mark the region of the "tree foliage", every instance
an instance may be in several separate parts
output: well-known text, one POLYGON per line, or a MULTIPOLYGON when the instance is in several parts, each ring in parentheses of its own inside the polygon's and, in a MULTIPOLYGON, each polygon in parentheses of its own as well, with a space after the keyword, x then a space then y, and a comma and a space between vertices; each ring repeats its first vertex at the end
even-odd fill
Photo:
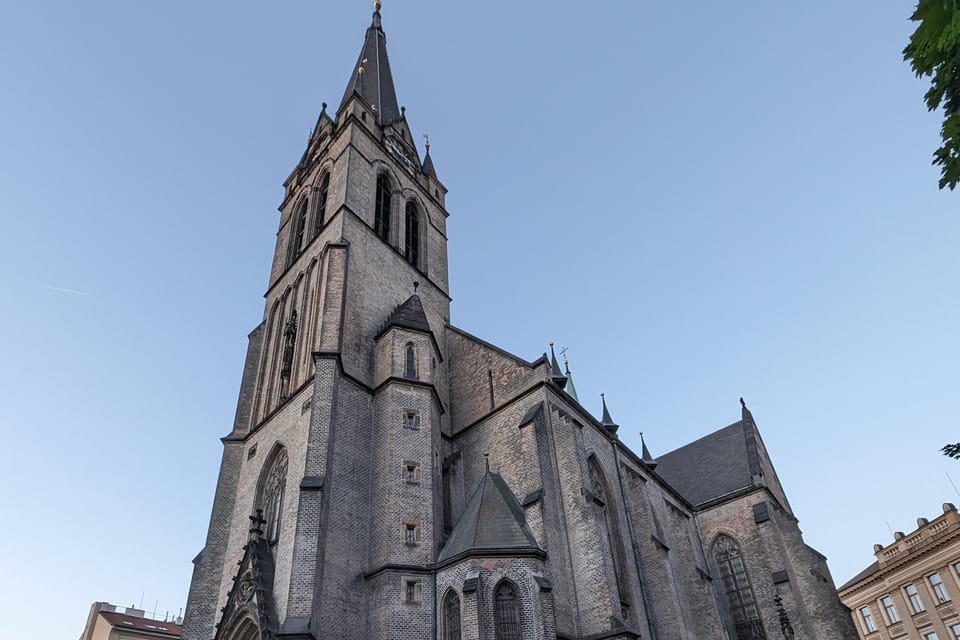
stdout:
POLYGON ((960 0, 920 0, 911 20, 919 23, 903 53, 905 60, 910 62, 912 68, 918 77, 931 77, 931 86, 924 97, 929 110, 933 111, 944 106, 944 119, 941 130, 942 145, 934 153, 933 164, 941 167, 940 188, 949 187, 952 191, 960 181, 960 0))
POLYGON ((941 452, 945 455, 951 458, 956 459, 960 459, 960 443, 954 443, 952 444, 948 444, 941 448, 941 452))

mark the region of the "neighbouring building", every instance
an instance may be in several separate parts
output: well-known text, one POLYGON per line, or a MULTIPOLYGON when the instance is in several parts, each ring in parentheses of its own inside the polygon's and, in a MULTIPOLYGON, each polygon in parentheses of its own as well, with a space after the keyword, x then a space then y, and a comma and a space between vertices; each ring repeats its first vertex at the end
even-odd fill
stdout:
POLYGON ((917 640, 960 640, 960 607, 956 601, 960 596, 960 515, 952 503, 944 503, 942 515, 934 520, 918 519, 918 528, 909 534, 895 532, 893 545, 874 545, 876 561, 841 587, 839 593, 841 600, 850 609, 861 638, 876 640, 894 638, 917 640))
POLYGON ((79 640, 150 640, 177 639, 181 637, 181 619, 159 620, 147 615, 144 610, 128 607, 120 607, 104 602, 95 602, 91 606, 85 628, 79 640))
POLYGON ((605 400, 598 420, 579 402, 571 377, 551 352, 528 362, 450 324, 445 193, 428 146, 422 158, 396 95, 378 5, 337 110, 322 109, 302 156, 285 182, 263 320, 250 334, 235 423, 227 435, 206 542, 196 559, 183 630, 186 640, 477 639, 837 640, 856 637, 848 612, 840 603, 824 557, 806 545, 750 411, 743 405, 735 423, 660 458, 624 446, 605 400))

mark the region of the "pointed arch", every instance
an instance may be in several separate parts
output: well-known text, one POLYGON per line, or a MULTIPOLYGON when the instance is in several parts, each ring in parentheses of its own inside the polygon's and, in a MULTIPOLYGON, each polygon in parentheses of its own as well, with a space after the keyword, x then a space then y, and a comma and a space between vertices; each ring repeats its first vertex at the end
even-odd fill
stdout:
POLYGON ((416 348, 413 342, 408 342, 405 346, 404 377, 410 379, 417 379, 417 365, 416 348))
POLYGON ((603 544, 603 540, 598 541, 602 553, 609 553, 612 565, 616 590, 616 595, 620 604, 620 613, 625 619, 630 620, 630 591, 626 573, 626 554, 620 534, 619 521, 616 509, 611 500, 611 496, 605 474, 596 456, 592 455, 587 459, 587 464, 591 487, 591 491, 595 498, 594 503, 600 512, 598 520, 606 545, 603 544))
POLYGON ((225 640, 260 640, 261 635, 257 624, 250 616, 243 616, 236 621, 231 627, 229 631, 224 636, 225 640))
POLYGON ((733 628, 732 637, 736 640, 767 640, 760 614, 746 568, 743 555, 737 542, 731 537, 725 534, 719 534, 712 544, 712 556, 720 581, 720 588, 724 592, 729 620, 733 628))
POLYGON ((494 590, 494 612, 496 640, 521 640, 521 634, 520 595, 517 586, 508 579, 504 578, 497 585, 494 590))
POLYGON ((386 173, 379 173, 377 177, 376 188, 375 207, 374 230, 377 236, 388 243, 390 239, 392 187, 391 181, 386 173))
POLYGON ((315 209, 313 231, 312 236, 314 237, 319 234, 325 223, 327 203, 328 199, 330 182, 330 170, 324 170, 323 174, 314 189, 315 209))
POLYGON ((254 509, 261 509, 265 520, 264 533, 266 540, 272 544, 278 539, 281 521, 289 462, 286 448, 282 445, 277 443, 265 461, 258 484, 257 496, 254 509))
POLYGON ((450 588, 443 599, 442 610, 442 640, 461 640, 461 601, 459 595, 455 589, 450 588))
POLYGON ((287 259, 287 267, 291 266, 303 249, 306 243, 307 223, 309 200, 307 196, 303 196, 295 207, 292 219, 291 233, 287 259))
POLYGON ((405 257, 408 262, 416 268, 420 270, 420 231, 421 219, 418 206, 412 199, 406 203, 405 212, 405 257))

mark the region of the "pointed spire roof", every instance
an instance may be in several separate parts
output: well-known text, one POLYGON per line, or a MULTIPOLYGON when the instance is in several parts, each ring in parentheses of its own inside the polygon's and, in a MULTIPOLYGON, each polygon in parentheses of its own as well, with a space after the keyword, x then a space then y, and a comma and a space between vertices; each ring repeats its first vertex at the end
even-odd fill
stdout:
POLYGON ((357 94, 378 111, 380 125, 391 124, 401 120, 402 115, 399 107, 386 50, 386 37, 381 25, 380 4, 378 0, 375 5, 371 26, 367 29, 363 46, 346 88, 341 104, 341 108, 353 94, 357 94))
POLYGON ((615 434, 619 428, 619 425, 614 422, 611 417, 605 401, 605 394, 601 394, 603 409, 601 424, 606 430, 612 434, 615 434))
POLYGON ((642 461, 652 470, 657 466, 657 462, 652 456, 646 444, 644 439, 643 432, 640 433, 642 448, 641 455, 642 453, 642 461))
POLYGON ((422 165, 422 172, 427 175, 437 178, 436 171, 430 153, 430 144, 428 141, 425 146, 426 148, 425 156, 422 165))
POLYGON ((577 402, 579 403, 579 399, 577 393, 569 366, 568 360, 565 357, 564 363, 565 367, 565 371, 567 382, 565 389, 566 393, 571 397, 577 402))
POLYGON ((551 354, 551 380, 559 387, 563 389, 567 382, 567 378, 561 370, 554 351, 554 342, 549 343, 551 354))
POLYGON ((432 333, 423 307, 422 302, 418 295, 414 294, 403 303, 397 306, 393 313, 384 326, 382 330, 378 333, 378 337, 391 327, 397 327, 419 331, 427 333, 432 333))
POLYGON ((543 553, 526 521, 522 507, 503 479, 497 474, 490 471, 488 461, 486 470, 477 487, 467 502, 461 515, 436 561, 440 562, 473 554, 487 554, 493 552, 511 554, 543 553))

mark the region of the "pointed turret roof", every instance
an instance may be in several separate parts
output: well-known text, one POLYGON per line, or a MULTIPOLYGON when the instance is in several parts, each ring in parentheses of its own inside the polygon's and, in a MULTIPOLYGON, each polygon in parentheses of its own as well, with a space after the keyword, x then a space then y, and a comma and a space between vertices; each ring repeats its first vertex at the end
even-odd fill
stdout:
POLYGON ((605 394, 601 394, 603 409, 601 424, 606 430, 612 434, 615 434, 619 428, 619 425, 614 422, 611 417, 605 401, 605 394))
POLYGON ((425 156, 422 165, 422 172, 427 175, 437 178, 436 171, 430 153, 430 144, 427 142, 425 156))
POLYGON ((381 24, 379 1, 374 11, 371 26, 367 29, 363 46, 346 88, 342 102, 341 108, 353 94, 357 94, 377 110, 381 126, 401 121, 401 114, 391 73, 386 48, 386 37, 381 24))
POLYGON ((475 553, 486 554, 493 552, 509 554, 543 553, 525 519, 522 506, 501 477, 490 471, 488 466, 476 489, 468 500, 461 515, 436 561, 441 562, 475 553))
POLYGON ((569 368, 568 361, 565 359, 564 363, 565 367, 565 371, 567 382, 565 389, 566 393, 579 403, 579 400, 572 376, 572 374, 569 368))
POLYGON ((642 448, 642 460, 650 469, 654 469, 657 465, 656 460, 652 456, 645 442, 644 437, 642 432, 640 433, 642 448))
POLYGON ((551 378, 552 382, 562 389, 566 386, 567 378, 561 370, 554 351, 554 343, 550 342, 551 358, 550 362, 551 370, 551 378))
POLYGON ((391 327, 397 327, 419 331, 427 333, 432 333, 423 307, 422 302, 418 295, 414 294, 403 303, 397 306, 393 313, 379 333, 378 337, 391 327))

